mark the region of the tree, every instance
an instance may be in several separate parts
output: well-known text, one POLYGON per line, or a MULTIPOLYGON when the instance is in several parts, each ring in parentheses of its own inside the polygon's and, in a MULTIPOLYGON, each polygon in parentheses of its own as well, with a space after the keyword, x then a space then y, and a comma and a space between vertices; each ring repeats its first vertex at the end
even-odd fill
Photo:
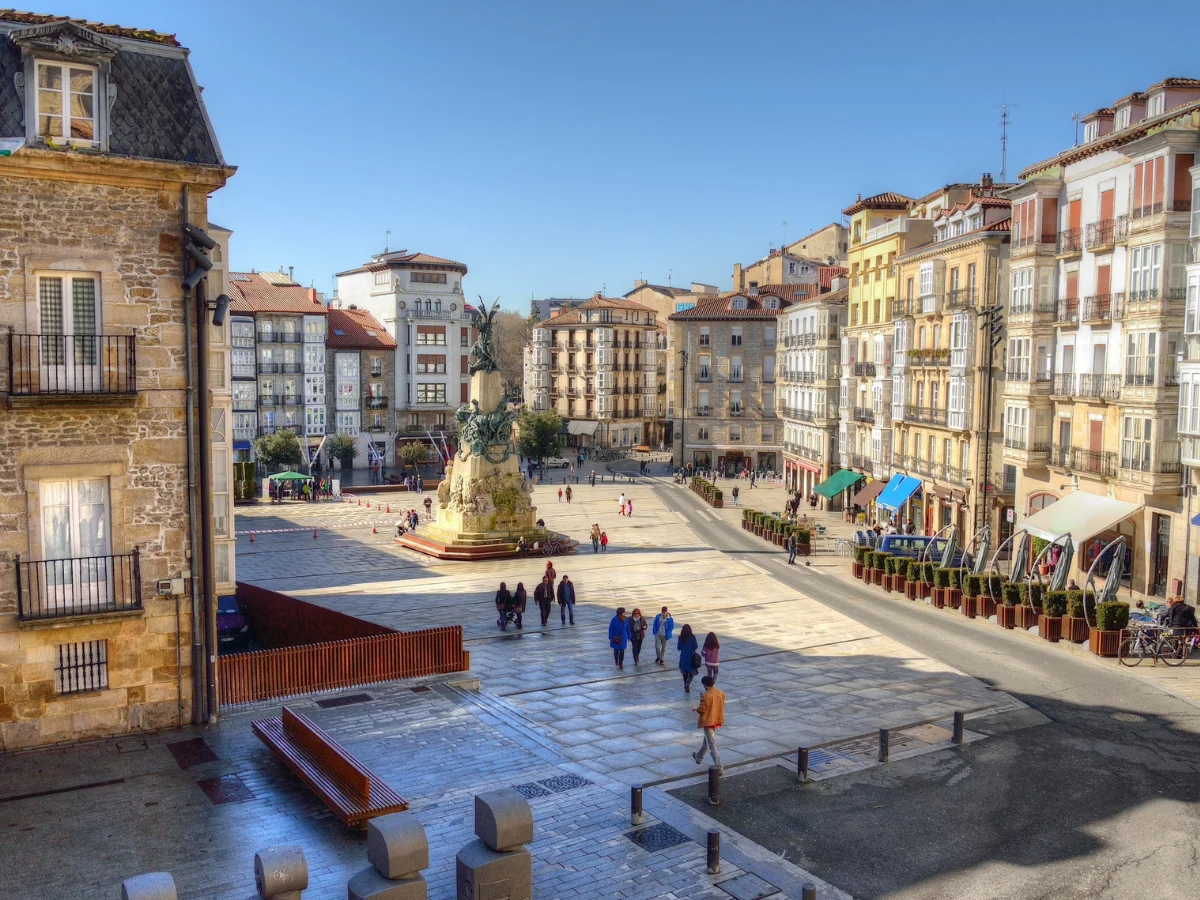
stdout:
POLYGON ((336 459, 341 463, 342 469, 351 469, 354 461, 358 454, 355 439, 349 435, 335 434, 328 437, 326 443, 326 448, 331 458, 336 459))
POLYGON ((541 467, 545 458, 561 455, 563 447, 563 436, 560 434, 563 420, 554 410, 535 411, 527 408, 521 412, 518 424, 518 451, 525 459, 536 459, 541 467))
POLYGON ((405 462, 414 466, 428 462, 430 457, 430 449, 428 445, 421 441, 413 441, 403 445, 399 451, 399 455, 405 462))
POLYGON ((275 432, 258 437, 254 442, 255 453, 260 463, 268 469, 277 468, 281 466, 295 467, 302 463, 303 455, 297 435, 289 429, 280 429, 275 432))
POLYGON ((520 396, 523 387, 524 375, 524 349, 531 344, 532 336, 532 320, 512 311, 501 311, 494 320, 494 328, 501 380, 503 390, 511 396, 520 396))

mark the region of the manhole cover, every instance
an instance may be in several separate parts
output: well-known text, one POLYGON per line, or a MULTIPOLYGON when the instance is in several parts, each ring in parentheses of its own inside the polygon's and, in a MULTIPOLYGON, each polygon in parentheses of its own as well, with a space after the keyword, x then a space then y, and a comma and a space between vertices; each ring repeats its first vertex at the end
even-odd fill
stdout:
POLYGON ((197 784, 214 805, 222 805, 227 803, 240 802, 255 799, 255 796, 236 774, 231 774, 197 781, 197 784))
POLYGON ((648 852, 654 852, 687 843, 689 839, 683 834, 665 823, 660 823, 624 834, 628 839, 648 852))
POLYGON ((582 777, 570 775, 565 775, 542 780, 539 783, 544 786, 555 792, 564 792, 573 789, 591 785, 592 782, 582 777))
POLYGON ((532 799, 546 796, 550 796, 554 793, 536 782, 514 785, 513 788, 515 790, 527 799, 532 799))
POLYGON ((1146 721, 1145 717, 1135 713, 1120 712, 1112 714, 1111 718, 1118 721, 1130 723, 1137 723, 1146 721))
POLYGON ((324 709, 328 709, 341 707, 373 701, 373 697, 364 693, 359 693, 338 697, 316 701, 317 705, 324 709))

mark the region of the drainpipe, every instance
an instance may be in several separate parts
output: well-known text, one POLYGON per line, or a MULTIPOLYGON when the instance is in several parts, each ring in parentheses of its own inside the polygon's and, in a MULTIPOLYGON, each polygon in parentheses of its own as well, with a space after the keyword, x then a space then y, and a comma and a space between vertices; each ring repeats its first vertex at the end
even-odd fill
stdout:
MULTIPOLYGON (((199 563, 197 552, 200 545, 197 524, 195 465, 196 447, 194 423, 195 395, 192 339, 193 329, 192 322, 193 312, 188 291, 184 289, 185 346, 186 404, 185 428, 187 451, 187 477, 190 591, 192 602, 192 666, 193 688, 192 721, 198 723, 206 720, 205 694, 199 689, 200 680, 205 669, 201 626, 199 577, 197 567, 199 563)), ((182 189, 182 225, 188 222, 189 188, 185 183, 182 189)), ((178 676, 178 686, 182 708, 182 671, 178 676)), ((183 261, 181 279, 187 276, 187 262, 183 261)))
POLYGON ((208 375, 209 334, 206 319, 207 307, 205 289, 207 282, 205 278, 196 285, 194 295, 197 318, 198 361, 197 372, 197 391, 199 395, 198 428, 201 440, 199 446, 200 506, 202 516, 200 524, 203 555, 202 582, 205 649, 208 654, 206 676, 206 701, 209 724, 215 723, 218 716, 216 673, 217 642, 215 608, 215 584, 212 510, 211 433, 211 400, 209 394, 208 375))

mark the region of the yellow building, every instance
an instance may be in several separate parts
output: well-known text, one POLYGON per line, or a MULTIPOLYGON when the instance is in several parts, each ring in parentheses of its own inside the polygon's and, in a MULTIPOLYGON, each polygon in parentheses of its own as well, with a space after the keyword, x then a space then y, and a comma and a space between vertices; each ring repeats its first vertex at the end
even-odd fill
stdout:
MULTIPOLYGON (((848 229, 840 223, 832 223, 770 252, 767 256, 744 267, 739 263, 733 266, 732 283, 734 292, 745 292, 755 288, 763 289, 768 285, 818 283, 818 269, 844 265, 848 249, 848 229)), ((828 276, 824 287, 828 291, 828 276)))

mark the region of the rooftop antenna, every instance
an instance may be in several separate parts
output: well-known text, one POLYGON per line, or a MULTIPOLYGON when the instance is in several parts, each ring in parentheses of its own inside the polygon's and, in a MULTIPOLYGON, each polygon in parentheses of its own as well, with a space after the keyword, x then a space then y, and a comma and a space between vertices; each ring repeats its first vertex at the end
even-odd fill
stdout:
POLYGON ((390 252, 390 229, 385 230, 385 254, 390 252))
POLYGON ((788 223, 787 219, 782 221, 783 241, 782 248, 786 249, 787 243, 787 237, 788 223))
POLYGON ((1009 112, 1010 107, 1016 106, 1016 104, 1001 103, 1001 126, 1002 130, 1001 141, 1001 152, 1002 158, 1000 172, 1000 183, 1007 183, 1007 130, 1010 119, 1009 112))
POLYGON ((668 287, 672 286, 672 274, 673 270, 669 269, 668 272, 668 287))
POLYGON ((1076 147, 1079 145, 1079 126, 1082 116, 1080 113, 1076 112, 1071 117, 1074 123, 1074 141, 1073 146, 1076 147))

